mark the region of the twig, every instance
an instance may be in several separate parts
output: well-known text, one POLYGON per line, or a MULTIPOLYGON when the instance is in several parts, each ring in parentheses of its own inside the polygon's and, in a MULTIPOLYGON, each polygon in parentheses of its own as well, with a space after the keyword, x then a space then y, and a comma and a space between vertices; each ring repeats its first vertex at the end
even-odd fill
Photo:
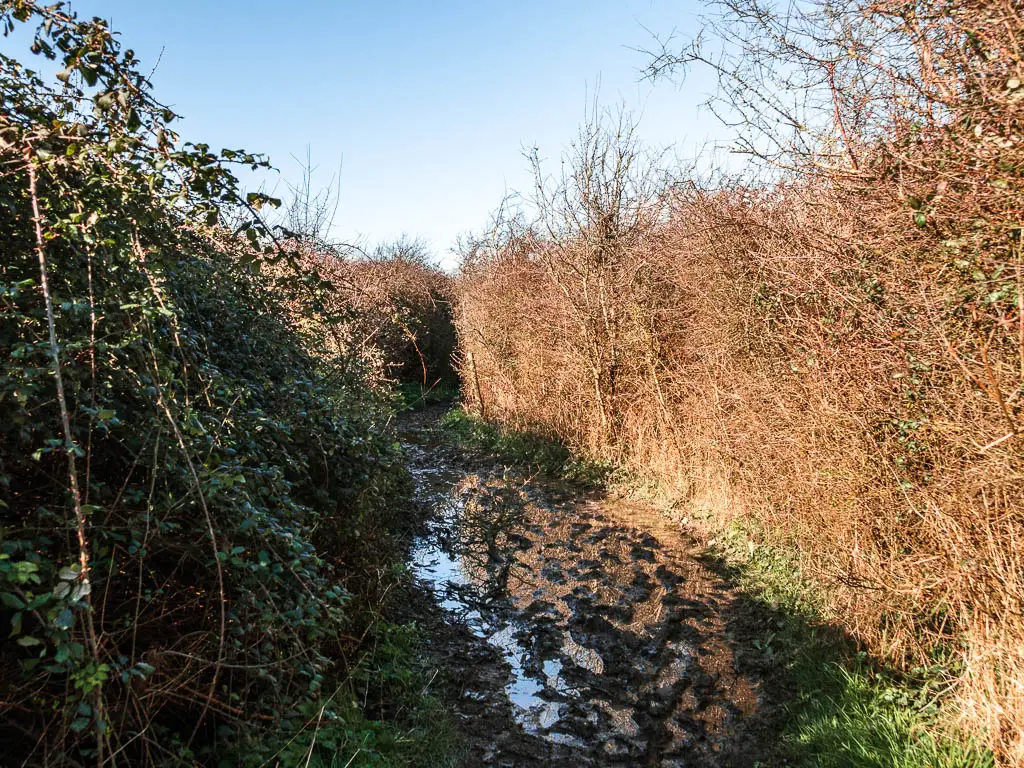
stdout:
MULTIPOLYGON (((79 449, 74 440, 61 369, 60 350, 56 334, 52 297, 49 285, 45 245, 38 193, 38 179, 30 147, 26 147, 24 154, 29 181, 29 190, 32 206, 37 255, 39 260, 41 288, 43 294, 48 327, 50 350, 54 368, 54 375, 64 437, 64 448, 68 463, 68 474, 76 524, 80 570, 78 577, 85 606, 84 617, 90 654, 98 666, 100 653, 93 618, 89 572, 89 548, 86 528, 87 524, 78 481, 76 458, 79 449)), ((105 741, 103 725, 103 708, 102 687, 98 685, 94 690, 94 725, 97 743, 97 765, 102 767, 105 741)))

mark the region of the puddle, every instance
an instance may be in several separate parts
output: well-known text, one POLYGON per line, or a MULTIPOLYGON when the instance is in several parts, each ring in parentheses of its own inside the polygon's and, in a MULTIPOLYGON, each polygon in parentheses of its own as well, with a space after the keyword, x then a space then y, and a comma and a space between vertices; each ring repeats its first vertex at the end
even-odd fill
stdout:
MULTIPOLYGON (((564 764, 611 764, 692 765, 692 755, 713 755, 736 721, 757 709, 756 685, 735 671, 721 610, 732 598, 728 588, 709 575, 690 554, 691 543, 664 517, 645 507, 584 497, 559 484, 527 480, 486 461, 470 463, 422 442, 422 435, 414 435, 407 449, 419 496, 432 506, 430 529, 414 541, 410 557, 413 574, 432 591, 451 621, 459 622, 503 657, 508 671, 503 691, 521 733, 559 750, 564 764)), ((488 746, 487 761, 502 765, 534 764, 503 756, 497 746, 488 746)))
POLYGON ((510 669, 510 679, 504 690, 514 708, 517 722, 530 734, 547 733, 558 721, 563 707, 558 701, 549 701, 544 698, 546 693, 566 694, 568 690, 561 680, 561 663, 555 659, 544 660, 539 670, 528 670, 532 653, 518 638, 529 632, 525 623, 499 618, 502 613, 509 617, 511 612, 487 611, 483 614, 471 602, 471 597, 483 602, 488 591, 485 583, 474 583, 473 570, 429 538, 420 538, 414 542, 411 558, 413 573, 430 586, 439 599, 441 607, 467 626, 475 636, 485 639, 492 646, 501 652, 510 669))

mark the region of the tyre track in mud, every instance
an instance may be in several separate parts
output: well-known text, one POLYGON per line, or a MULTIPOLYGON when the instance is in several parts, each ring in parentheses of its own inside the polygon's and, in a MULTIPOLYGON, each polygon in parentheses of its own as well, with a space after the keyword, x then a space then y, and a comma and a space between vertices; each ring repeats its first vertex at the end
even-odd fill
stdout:
POLYGON ((433 652, 457 687, 453 704, 470 746, 466 766, 523 766, 546 765, 777 766, 775 730, 780 710, 760 678, 752 640, 773 619, 744 597, 701 556, 699 546, 680 526, 649 506, 609 499, 562 482, 527 477, 486 456, 453 447, 431 426, 437 411, 412 418, 401 430, 419 500, 429 506, 426 526, 412 543, 412 572, 439 606, 427 623, 433 652))

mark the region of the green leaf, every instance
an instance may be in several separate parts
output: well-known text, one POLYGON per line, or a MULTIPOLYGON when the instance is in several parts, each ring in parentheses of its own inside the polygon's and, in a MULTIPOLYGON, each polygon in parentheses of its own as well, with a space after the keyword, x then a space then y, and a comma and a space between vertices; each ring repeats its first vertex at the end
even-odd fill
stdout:
POLYGON ((74 613, 69 609, 65 608, 59 613, 54 622, 57 627, 64 630, 70 629, 74 623, 74 613))
POLYGON ((24 609, 26 605, 24 601, 18 596, 12 593, 8 593, 0 593, 0 601, 6 606, 13 609, 18 610, 24 609))
POLYGON ((17 639, 17 644, 23 647, 30 647, 42 645, 43 641, 35 637, 29 636, 22 636, 17 639))
POLYGON ((72 602, 76 602, 87 595, 91 593, 91 584, 88 582, 82 582, 74 585, 69 599, 72 602))

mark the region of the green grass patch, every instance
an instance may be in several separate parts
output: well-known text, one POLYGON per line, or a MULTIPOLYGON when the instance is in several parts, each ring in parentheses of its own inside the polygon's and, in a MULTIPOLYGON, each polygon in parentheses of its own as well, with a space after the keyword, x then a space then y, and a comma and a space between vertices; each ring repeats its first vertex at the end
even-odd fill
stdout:
POLYGON ((440 425, 451 441, 463 446, 487 452, 504 461, 520 465, 545 475, 583 484, 592 487, 603 487, 611 481, 614 469, 611 464, 577 456, 563 443, 551 436, 539 433, 512 430, 485 420, 459 407, 452 410, 441 419, 440 425))
POLYGON ((954 731, 942 709, 947 682, 958 672, 949 661, 904 672, 889 668, 868 656, 840 628, 824 623, 824 599, 819 589, 802 577, 796 556, 777 548, 754 544, 754 537, 739 524, 734 524, 714 538, 708 553, 727 566, 728 576, 774 620, 753 643, 766 675, 771 677, 774 687, 789 694, 779 746, 790 766, 830 768, 994 768, 994 756, 969 735, 954 731))
POLYGON ((873 766, 900 768, 989 768, 995 765, 993 756, 964 735, 951 736, 943 733, 939 708, 934 702, 936 681, 927 677, 911 680, 894 676, 861 659, 857 661, 836 661, 827 648, 805 651, 789 670, 800 686, 786 740, 787 749, 802 765, 826 768, 854 768, 873 766))

